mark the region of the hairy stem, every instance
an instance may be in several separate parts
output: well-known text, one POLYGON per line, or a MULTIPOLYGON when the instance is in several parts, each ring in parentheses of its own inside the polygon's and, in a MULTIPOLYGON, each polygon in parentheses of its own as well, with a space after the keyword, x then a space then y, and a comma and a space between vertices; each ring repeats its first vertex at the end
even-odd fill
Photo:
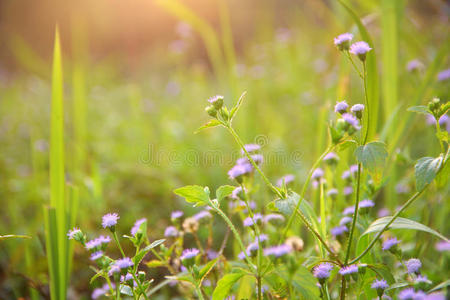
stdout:
POLYGON ((361 163, 358 164, 357 179, 356 198, 353 216, 351 229, 350 230, 348 242, 345 259, 345 265, 347 265, 349 259, 353 237, 354 231, 356 226, 356 222, 358 215, 360 196, 360 190, 361 170, 361 163))

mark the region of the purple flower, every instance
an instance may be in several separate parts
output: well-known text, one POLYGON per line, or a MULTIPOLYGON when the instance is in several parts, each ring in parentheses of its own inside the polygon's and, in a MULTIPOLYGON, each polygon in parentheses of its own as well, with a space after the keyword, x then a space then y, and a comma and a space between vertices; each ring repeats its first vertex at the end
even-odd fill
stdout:
POLYGON ((314 180, 316 180, 324 176, 324 171, 320 168, 316 168, 313 172, 311 178, 314 180))
POLYGON ((361 61, 365 61, 367 52, 368 52, 373 49, 364 41, 360 41, 355 43, 350 46, 350 53, 351 53, 358 56, 359 57, 361 61))
POLYGON ((323 283, 330 275, 330 271, 335 267, 329 263, 321 263, 314 268, 313 275, 317 278, 318 278, 320 283, 323 284, 323 283))
POLYGON ((378 210, 377 215, 379 218, 388 216, 390 215, 390 211, 386 208, 380 208, 382 209, 378 210))
POLYGON ((228 171, 228 176, 229 174, 230 179, 236 179, 243 175, 247 174, 253 171, 253 166, 248 163, 244 164, 238 164, 228 171))
POLYGON ((104 236, 102 235, 97 238, 93 240, 88 241, 85 246, 86 248, 86 249, 90 250, 98 248, 110 242, 110 240, 111 240, 109 236, 104 236))
POLYGON ((244 218, 243 225, 247 227, 249 226, 253 226, 258 220, 262 220, 263 217, 262 216, 260 213, 257 213, 253 215, 253 218, 250 217, 250 216, 245 219, 244 218))
POLYGON ((330 152, 324 156, 323 161, 327 162, 328 161, 335 161, 339 160, 339 158, 335 152, 330 152))
POLYGON ((208 211, 204 210, 202 211, 201 211, 193 216, 194 219, 198 221, 199 221, 205 218, 211 218, 212 216, 208 211))
POLYGON ((450 242, 444 241, 440 241, 435 244, 435 249, 440 252, 450 251, 450 242))
POLYGON ((173 211, 171 214, 171 219, 173 219, 174 220, 179 218, 183 216, 185 214, 181 211, 177 210, 178 211, 173 211))
POLYGON ((115 265, 121 269, 126 269, 133 266, 134 264, 130 258, 128 257, 127 257, 120 259, 116 260, 115 265))
POLYGON ((115 264, 113 264, 110 268, 108 272, 108 275, 111 276, 116 273, 120 273, 121 272, 121 268, 115 264))
POLYGON ((418 275, 415 280, 415 283, 426 283, 428 284, 432 282, 429 280, 428 280, 427 276, 418 275))
POLYGON ((387 280, 381 279, 382 280, 375 279, 377 280, 374 280, 371 286, 372 289, 377 289, 384 290, 388 288, 389 286, 386 281, 387 280))
POLYGON ((181 260, 190 259, 196 257, 200 252, 199 250, 195 248, 190 248, 192 249, 185 249, 182 253, 181 257, 180 258, 181 260))
MULTIPOLYGON (((261 149, 261 146, 257 144, 247 144, 245 145, 244 146, 245 150, 250 153, 253 152, 257 151, 261 149)), ((244 153, 246 152, 242 151, 241 150, 242 154, 246 154, 244 153)))
POLYGON ((177 231, 176 227, 172 226, 168 226, 165 230, 164 232, 164 236, 167 237, 176 237, 178 234, 178 229, 177 231))
POLYGON ((365 199, 363 200, 359 203, 359 207, 362 208, 369 208, 374 206, 375 205, 374 202, 368 199, 365 199))
MULTIPOLYGON (((232 191, 231 198, 235 199, 239 199, 239 195, 242 191, 242 187, 238 187, 236 188, 232 191)), ((246 193, 246 190, 245 191, 246 193)))
POLYGON ((289 245, 283 244, 282 245, 270 247, 264 249, 264 254, 265 256, 269 256, 280 257, 285 255, 291 252, 292 250, 292 249, 289 245))
POLYGON ((442 81, 447 80, 450 78, 450 69, 447 69, 442 71, 437 75, 438 81, 442 81))
POLYGON ((418 273, 420 269, 422 266, 422 264, 420 260, 415 258, 413 258, 406 261, 405 265, 406 263, 407 272, 410 274, 414 273, 418 273))
POLYGON ((127 283, 125 282, 129 281, 133 280, 133 275, 130 273, 125 274, 127 275, 122 275, 120 279, 120 281, 123 283, 127 283))
POLYGON ((401 242, 395 237, 387 239, 383 242, 382 249, 384 251, 390 250, 393 246, 395 246, 401 242))
POLYGON ((345 101, 338 102, 336 103, 335 108, 335 112, 338 113, 343 114, 347 111, 348 107, 348 105, 346 101, 344 100, 345 101))
POLYGON ((91 295, 92 300, 93 299, 97 299, 105 294, 107 292, 103 289, 101 288, 98 288, 94 289, 91 295))
POLYGON ((349 265, 341 268, 339 271, 340 274, 344 276, 347 275, 355 273, 359 272, 358 271, 358 265, 354 264, 353 265, 349 265))
POLYGON ((350 125, 355 129, 357 130, 361 129, 361 127, 357 118, 351 114, 347 113, 343 113, 345 114, 342 114, 342 118, 350 125))
POLYGON ((343 212, 344 215, 347 215, 354 214, 355 210, 354 206, 350 206, 346 208, 345 208, 343 212))
POLYGON ((76 227, 70 230, 69 231, 67 235, 69 239, 75 239, 75 237, 80 235, 81 234, 82 236, 82 231, 78 228, 76 227))
POLYGON ((335 188, 333 188, 327 191, 327 196, 332 197, 336 196, 338 194, 338 190, 335 188))
POLYGON ((134 236, 135 236, 143 223, 147 222, 147 219, 146 218, 142 218, 138 220, 137 220, 134 225, 131 229, 131 235, 134 236))
POLYGON ((343 172, 341 176, 342 179, 346 179, 350 178, 351 174, 349 170, 347 170, 343 172))
MULTIPOLYGON (((259 235, 259 238, 260 242, 263 242, 268 240, 268 236, 266 234, 263 234, 259 235)), ((256 236, 255 239, 256 242, 258 242, 258 236, 256 236)))
POLYGON ((358 171, 358 165, 356 164, 352 164, 354 165, 351 165, 349 169, 351 174, 356 174, 358 171))
POLYGON ((351 107, 351 111, 352 113, 359 112, 363 111, 365 107, 363 104, 356 104, 351 107))
POLYGON ((352 218, 347 216, 345 216, 340 220, 339 225, 341 226, 345 225, 351 222, 352 222, 352 218))
POLYGON ((213 250, 208 250, 206 251, 207 257, 210 260, 212 260, 218 257, 219 256, 218 252, 217 252, 213 250))
POLYGON ((94 261, 99 259, 103 256, 103 252, 101 251, 95 251, 97 252, 92 253, 90 257, 90 260, 94 261))
POLYGON ((419 71, 424 69, 424 67, 423 63, 416 59, 413 59, 407 63, 407 67, 406 67, 408 72, 410 72, 419 71))
POLYGON ((119 218, 118 214, 116 213, 108 213, 102 217, 102 224, 103 228, 110 228, 116 225, 119 218))
MULTIPOLYGON (((347 186, 343 188, 345 189, 344 190, 343 192, 345 196, 348 196, 352 194, 353 192, 353 187, 351 186, 347 186)), ((355 212, 354 211, 354 207, 353 210, 351 213, 355 212)))
POLYGON ((279 214, 268 214, 263 217, 263 221, 264 223, 268 223, 273 220, 279 221, 283 222, 285 220, 284 216, 283 216, 279 214))
POLYGON ((252 252, 254 252, 258 250, 259 249, 259 245, 258 242, 252 242, 254 243, 250 243, 247 247, 246 250, 248 255, 251 256, 252 252))
POLYGON ((425 300, 446 300, 446 298, 444 294, 439 292, 435 292, 435 293, 428 294, 425 298, 425 300))
POLYGON ((286 185, 289 183, 293 182, 295 178, 295 176, 291 174, 288 174, 284 176, 277 181, 277 186, 281 187, 283 184, 283 180, 286 185))
POLYGON ((418 290, 420 291, 415 292, 414 288, 409 288, 402 290, 398 295, 398 299, 401 300, 424 300, 426 296, 426 294, 422 291, 418 290))
POLYGON ((330 233, 335 237, 342 235, 346 232, 348 232, 348 228, 344 225, 343 226, 339 226, 335 227, 330 230, 330 233))
MULTIPOLYGON (((439 124, 440 126, 445 128, 446 131, 450 132, 450 117, 446 114, 445 114, 441 116, 439 120, 439 124)), ((429 125, 435 126, 436 120, 434 116, 428 114, 426 120, 429 125)))
MULTIPOLYGON (((214 105, 218 103, 219 102, 223 103, 223 101, 224 97, 221 95, 216 95, 212 97, 211 97, 207 100, 209 103, 214 105)), ((217 108, 217 109, 221 109, 219 108, 221 107, 217 108)), ((221 104, 220 106, 222 106, 221 104)))
POLYGON ((334 38, 334 42, 335 46, 337 46, 339 50, 348 50, 350 41, 353 39, 353 34, 349 33, 344 33, 334 38))

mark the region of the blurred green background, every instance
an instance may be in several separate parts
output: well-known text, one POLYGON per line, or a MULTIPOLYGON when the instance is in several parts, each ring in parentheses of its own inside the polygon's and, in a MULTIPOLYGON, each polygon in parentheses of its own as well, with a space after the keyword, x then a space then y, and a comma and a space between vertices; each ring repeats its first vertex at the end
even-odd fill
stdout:
MULTIPOLYGON (((31 283, 45 293, 47 279, 44 246, 42 206, 49 200, 48 158, 51 87, 51 61, 55 24, 59 25, 62 43, 65 92, 66 181, 80 189, 80 204, 77 221, 84 229, 97 230, 103 213, 115 211, 121 215, 121 226, 128 229, 137 218, 148 217, 153 238, 161 236, 171 210, 180 208, 194 212, 172 193, 173 188, 189 184, 216 187, 229 181, 226 173, 238 155, 236 146, 224 130, 216 129, 194 134, 195 130, 209 119, 204 112, 207 97, 222 93, 228 106, 234 103, 243 91, 247 91, 246 100, 234 124, 246 143, 255 142, 262 144, 266 160, 264 169, 273 181, 288 173, 297 175, 297 188, 313 160, 325 149, 327 138, 326 122, 333 116, 332 107, 337 100, 347 99, 351 104, 364 102, 360 81, 333 44, 333 37, 344 32, 354 32, 357 40, 361 39, 351 17, 337 1, 304 0, 300 1, 173 0, 145 1, 25 1, 3 0, 0 4, 0 161, 0 234, 27 234, 33 239, 0 241, 0 298, 20 297, 28 293, 24 287, 31 283)), ((438 144, 421 116, 410 116, 405 107, 427 102, 432 96, 448 97, 448 83, 436 82, 436 73, 448 67, 449 6, 447 1, 345 1, 362 20, 374 40, 379 77, 379 112, 377 136, 386 141, 393 154, 398 147, 406 161, 438 152, 438 144), (406 72, 407 61, 418 58, 426 68, 420 75, 406 72), (408 142, 412 132, 421 138, 412 144, 408 142), (406 130, 399 135, 398 126, 405 126, 406 130)), ((77 297, 88 290, 89 269, 75 262, 71 293, 77 297)), ((393 209, 404 201, 393 193, 395 187, 393 183, 388 186, 382 205, 393 209)), ((392 167, 391 183, 411 172, 400 164, 392 167)), ((444 217, 435 219, 435 227, 448 234, 444 217)), ((338 170, 345 170, 352 161, 343 158, 338 170)), ((86 253, 75 249, 75 256, 86 262, 86 253)), ((262 203, 270 201, 269 194, 261 191, 262 203)))

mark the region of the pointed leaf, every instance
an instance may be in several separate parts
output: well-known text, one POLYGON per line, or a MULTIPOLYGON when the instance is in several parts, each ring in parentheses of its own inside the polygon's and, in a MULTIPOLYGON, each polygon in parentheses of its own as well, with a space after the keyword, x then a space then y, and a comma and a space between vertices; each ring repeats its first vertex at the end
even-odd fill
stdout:
MULTIPOLYGON (((388 229, 406 229, 422 231, 427 232, 436 236, 443 240, 448 241, 448 240, 445 236, 423 224, 413 221, 409 219, 398 217, 389 227, 388 229)), ((389 217, 385 217, 378 219, 371 223, 367 229, 362 235, 366 235, 367 234, 381 231, 384 227, 392 218, 390 215, 389 217)))
POLYGON ((161 244, 165 241, 165 239, 161 239, 153 242, 149 245, 139 251, 133 258, 133 263, 136 265, 138 265, 149 251, 154 248, 161 244))
POLYGON ((228 185, 226 185, 219 187, 216 191, 216 195, 217 199, 219 202, 226 197, 232 194, 233 190, 237 188, 236 187, 228 185))
POLYGON ((232 109, 230 113, 230 120, 233 120, 234 117, 237 112, 242 104, 245 96, 246 95, 246 91, 244 91, 241 95, 237 103, 232 109))
POLYGON ((426 114, 432 114, 432 113, 428 108, 427 106, 419 105, 421 106, 416 106, 410 107, 406 110, 408 111, 417 113, 426 114))
POLYGON ((217 285, 213 293, 212 300, 221 300, 226 298, 226 297, 229 293, 235 283, 242 278, 245 274, 241 272, 237 272, 239 273, 230 273, 223 276, 217 283, 217 285))
POLYGON ((381 142, 372 142, 365 145, 358 147, 355 152, 357 159, 368 171, 371 174, 372 178, 377 185, 381 182, 383 170, 388 153, 385 148, 385 144, 381 142))
POLYGON ((194 203, 196 205, 207 205, 209 201, 209 195, 208 191, 203 188, 203 187, 195 185, 190 185, 188 186, 182 187, 175 190, 174 193, 180 196, 185 198, 186 201, 190 203, 194 203))
POLYGON ((429 157, 424 157, 418 160, 415 166, 416 188, 419 192, 423 190, 426 186, 432 182, 441 166, 443 158, 441 155, 437 158, 429 157))
POLYGON ((219 125, 221 125, 220 121, 217 120, 217 119, 213 119, 211 120, 205 124, 200 127, 194 132, 195 134, 201 131, 202 130, 209 128, 215 127, 219 125))

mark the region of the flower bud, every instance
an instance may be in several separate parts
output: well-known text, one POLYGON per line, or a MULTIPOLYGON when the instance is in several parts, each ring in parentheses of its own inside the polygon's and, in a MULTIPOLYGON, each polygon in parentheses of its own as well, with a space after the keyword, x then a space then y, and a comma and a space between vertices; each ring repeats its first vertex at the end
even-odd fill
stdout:
POLYGON ((440 99, 438 98, 433 98, 428 104, 428 108, 433 112, 434 112, 440 108, 440 99))
POLYGON ((229 118, 229 114, 227 109, 225 108, 227 107, 223 107, 220 111, 221 116, 226 122, 229 118))
POLYGON ((210 105, 206 107, 205 110, 210 116, 215 118, 216 116, 217 118, 217 111, 214 106, 210 105))

